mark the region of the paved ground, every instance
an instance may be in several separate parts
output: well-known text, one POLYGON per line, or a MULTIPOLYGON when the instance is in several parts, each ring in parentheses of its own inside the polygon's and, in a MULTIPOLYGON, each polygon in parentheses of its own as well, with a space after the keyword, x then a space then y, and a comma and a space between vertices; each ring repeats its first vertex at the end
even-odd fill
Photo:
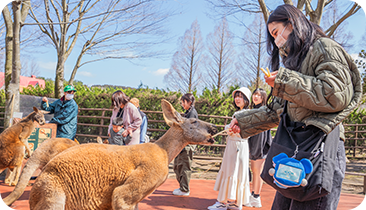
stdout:
MULTIPOLYGON (((172 195, 172 190, 178 188, 178 184, 175 179, 175 176, 172 169, 172 164, 170 164, 170 174, 168 180, 151 195, 144 199, 139 205, 139 210, 148 210, 152 209, 161 210, 205 209, 209 206, 216 202, 217 192, 213 191, 215 180, 221 160, 219 159, 214 160, 196 159, 193 164, 194 172, 192 175, 191 188, 191 195, 188 197, 177 197, 172 195)), ((366 197, 360 193, 363 189, 362 186, 360 192, 354 189, 359 188, 351 186, 354 185, 358 185, 364 181, 357 177, 346 177, 345 182, 350 181, 352 184, 343 184, 347 186, 349 185, 352 187, 346 187, 348 189, 342 189, 342 193, 339 205, 338 206, 338 210, 349 210, 358 206, 363 200, 366 197), (348 191, 354 194, 343 193, 348 191)), ((275 193, 275 191, 268 185, 264 184, 261 195, 262 199, 263 209, 270 209, 275 193)), ((22 197, 11 206, 12 209, 21 210, 29 209, 28 203, 29 193, 31 188, 29 185, 22 197)), ((348 169, 357 172, 362 172, 365 168, 365 164, 361 162, 352 162, 347 165, 348 169)), ((0 189, 1 197, 5 197, 15 188, 7 186, 0 180, 0 189)), ((245 209, 253 209, 251 208, 242 208, 245 209)))
MULTIPOLYGON (((192 176, 194 178, 200 179, 215 180, 220 165, 221 159, 217 158, 213 160, 208 160, 203 156, 200 160, 198 156, 193 163, 193 168, 194 170, 192 176)), ((347 193, 363 195, 364 177, 362 176, 346 175, 342 187, 342 192, 347 193)), ((346 167, 346 171, 351 172, 366 173, 366 160, 350 160, 346 167)), ((170 165, 171 172, 169 177, 176 178, 172 170, 172 162, 170 165)))
MULTIPOLYGON (((209 206, 216 202, 217 192, 213 191, 214 180, 209 180, 195 179, 191 180, 191 195, 188 197, 179 197, 171 195, 173 190, 179 187, 175 179, 168 179, 164 184, 157 189, 154 193, 143 200, 139 205, 139 210, 194 210, 204 210, 209 206)), ((338 210, 349 210, 358 206, 363 200, 364 196, 360 195, 346 194, 343 193, 338 206, 338 210)), ((275 192, 272 188, 265 184, 262 191, 262 209, 266 210, 271 208, 271 206, 275 192)), ((29 185, 21 198, 12 205, 11 208, 17 210, 25 210, 29 209, 28 200, 31 187, 29 185)), ((14 187, 5 186, 2 180, 0 186, 1 197, 5 197, 12 191, 14 187)), ((254 209, 252 208, 246 207, 242 209, 254 209)))

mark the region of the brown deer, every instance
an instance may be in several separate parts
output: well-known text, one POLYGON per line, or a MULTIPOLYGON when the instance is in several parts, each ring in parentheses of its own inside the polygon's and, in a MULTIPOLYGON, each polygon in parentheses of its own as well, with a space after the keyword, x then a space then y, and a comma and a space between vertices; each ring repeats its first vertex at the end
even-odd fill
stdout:
POLYGON ((23 169, 19 178, 19 180, 12 193, 3 199, 4 203, 9 206, 19 198, 23 193, 32 175, 37 169, 41 169, 54 157, 63 151, 71 147, 79 145, 78 143, 72 140, 65 138, 52 138, 45 141, 34 151, 32 155, 28 160, 23 169))
POLYGON ((143 199, 150 194, 166 180, 168 175, 168 165, 187 144, 211 144, 215 141, 210 137, 218 131, 214 125, 193 118, 187 119, 182 117, 172 106, 169 102, 163 99, 162 106, 165 121, 171 128, 158 140, 154 143, 150 143, 128 146, 122 146, 103 144, 86 144, 69 148, 52 159, 44 168, 42 173, 38 177, 31 190, 29 202, 31 210, 71 209, 80 210, 96 209, 101 210, 112 209, 116 210, 123 209, 128 210, 137 209, 137 204, 143 199))
POLYGON ((5 183, 9 183, 9 185, 15 185, 18 180, 23 159, 25 155, 25 149, 27 153, 27 157, 31 157, 31 151, 28 144, 28 138, 35 128, 37 124, 44 125, 45 121, 43 113, 49 113, 47 112, 41 111, 34 107, 33 108, 34 111, 24 118, 19 122, 4 130, 0 135, 0 173, 7 168, 13 172, 5 179, 5 183))

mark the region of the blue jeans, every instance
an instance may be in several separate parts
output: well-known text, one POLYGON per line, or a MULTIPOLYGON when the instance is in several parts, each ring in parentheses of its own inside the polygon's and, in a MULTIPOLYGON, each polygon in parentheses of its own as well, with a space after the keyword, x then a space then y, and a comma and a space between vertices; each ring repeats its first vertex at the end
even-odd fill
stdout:
POLYGON ((307 201, 301 202, 284 197, 283 195, 277 192, 276 193, 272 206, 272 210, 336 210, 338 205, 339 200, 342 186, 342 182, 344 178, 346 165, 345 152, 344 143, 341 139, 338 145, 337 158, 337 163, 338 163, 335 167, 332 191, 327 195, 314 200, 307 201))

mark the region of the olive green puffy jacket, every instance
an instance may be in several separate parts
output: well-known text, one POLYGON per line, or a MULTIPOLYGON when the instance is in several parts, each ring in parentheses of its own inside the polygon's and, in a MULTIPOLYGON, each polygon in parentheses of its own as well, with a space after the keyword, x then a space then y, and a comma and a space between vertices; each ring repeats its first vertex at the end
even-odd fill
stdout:
MULTIPOLYGON (((279 116, 283 110, 284 99, 288 101, 287 108, 289 117, 292 121, 305 123, 307 125, 313 125, 321 129, 326 133, 330 132, 346 118, 354 108, 356 108, 362 96, 362 87, 360 73, 349 54, 337 43, 331 39, 327 38, 320 38, 314 42, 303 62, 299 72, 280 67, 277 74, 272 94, 275 96, 274 102, 273 111, 264 106, 259 109, 255 109, 238 112, 233 116, 238 120, 242 138, 248 137, 277 126, 280 120, 279 116)), ((340 138, 344 139, 343 125, 341 128, 340 138)))

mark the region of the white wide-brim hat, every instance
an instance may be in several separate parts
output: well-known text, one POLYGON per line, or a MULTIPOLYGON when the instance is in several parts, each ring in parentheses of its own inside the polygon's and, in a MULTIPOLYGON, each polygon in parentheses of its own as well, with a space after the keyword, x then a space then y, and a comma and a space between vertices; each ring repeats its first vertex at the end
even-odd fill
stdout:
POLYGON ((250 102, 251 98, 251 94, 252 95, 250 90, 249 89, 245 87, 242 87, 238 89, 233 91, 232 95, 234 99, 235 92, 236 93, 238 91, 242 92, 247 98, 250 102))

